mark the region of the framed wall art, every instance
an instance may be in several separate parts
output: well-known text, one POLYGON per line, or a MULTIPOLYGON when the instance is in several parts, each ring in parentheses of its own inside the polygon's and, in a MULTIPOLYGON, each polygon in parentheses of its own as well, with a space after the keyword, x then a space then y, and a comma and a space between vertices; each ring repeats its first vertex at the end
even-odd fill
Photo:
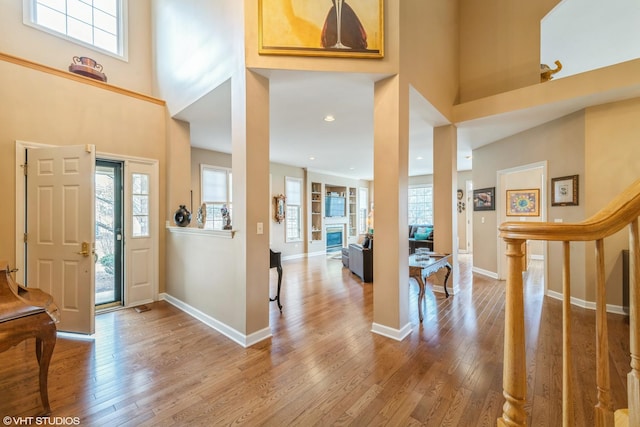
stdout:
POLYGON ((555 178, 552 178, 552 184, 551 188, 552 198, 552 206, 578 206, 578 175, 573 175, 571 176, 567 176, 555 178))
POLYGON ((259 54, 342 57, 367 58, 382 58, 384 42, 383 34, 384 0, 259 0, 259 54))
POLYGON ((524 189, 522 190, 507 190, 506 199, 507 203, 506 216, 540 216, 540 211, 539 207, 540 199, 540 189, 524 189))
POLYGON ((484 211, 495 210, 495 186, 490 188, 477 189, 473 191, 473 211, 484 211))
POLYGON ((282 223, 285 219, 285 208, 286 196, 283 194, 279 194, 281 195, 274 196, 274 219, 278 224, 282 223))

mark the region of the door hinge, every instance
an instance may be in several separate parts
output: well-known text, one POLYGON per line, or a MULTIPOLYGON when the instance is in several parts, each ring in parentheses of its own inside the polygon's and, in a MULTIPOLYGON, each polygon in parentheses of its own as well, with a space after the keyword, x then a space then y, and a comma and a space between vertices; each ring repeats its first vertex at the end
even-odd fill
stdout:
POLYGON ((23 242, 26 243, 27 243, 28 238, 28 234, 26 233, 24 233, 23 238, 23 242))
POLYGON ((27 176, 28 174, 28 164, 26 163, 22 165, 23 169, 24 176, 27 176))

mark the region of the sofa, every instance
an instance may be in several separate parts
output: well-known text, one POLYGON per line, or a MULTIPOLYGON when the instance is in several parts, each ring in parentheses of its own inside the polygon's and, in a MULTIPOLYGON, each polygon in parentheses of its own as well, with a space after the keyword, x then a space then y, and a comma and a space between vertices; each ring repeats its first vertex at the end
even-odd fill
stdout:
POLYGON ((433 251, 434 246, 433 243, 433 232, 434 228, 433 225, 423 224, 414 224, 409 226, 409 255, 413 254, 417 248, 426 248, 430 251, 433 251))
POLYGON ((348 269, 354 274, 360 277, 363 282, 373 282, 373 252, 372 243, 368 243, 367 247, 357 244, 350 244, 348 248, 348 269))

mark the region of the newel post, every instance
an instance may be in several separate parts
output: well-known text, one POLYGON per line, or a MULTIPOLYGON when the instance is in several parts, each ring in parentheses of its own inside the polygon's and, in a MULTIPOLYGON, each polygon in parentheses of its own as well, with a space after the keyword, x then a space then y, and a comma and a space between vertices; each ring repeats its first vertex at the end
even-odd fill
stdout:
POLYGON ((506 400, 504 404, 502 417, 497 420, 498 426, 525 426, 527 417, 525 409, 526 393, 526 361, 524 315, 524 299, 522 271, 522 265, 523 257, 522 246, 525 240, 505 238, 508 272, 506 287, 504 346, 503 387, 503 395, 506 400))

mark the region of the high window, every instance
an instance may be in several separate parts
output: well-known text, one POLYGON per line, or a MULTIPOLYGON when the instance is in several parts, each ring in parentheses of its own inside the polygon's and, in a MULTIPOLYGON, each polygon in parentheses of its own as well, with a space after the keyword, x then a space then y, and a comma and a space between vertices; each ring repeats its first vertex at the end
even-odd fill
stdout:
POLYGON ((205 229, 222 230, 224 225, 222 213, 222 209, 225 204, 233 221, 232 208, 232 191, 231 193, 232 177, 231 170, 229 169, 205 165, 201 165, 201 195, 202 201, 206 206, 206 216, 205 229))
POLYGON ((433 224, 433 195, 432 186, 413 186, 408 188, 408 224, 433 224))
POLYGON ((124 36, 126 27, 124 21, 127 0, 24 0, 24 23, 57 35, 107 52, 124 58, 124 36))
POLYGON ((299 178, 285 177, 286 207, 286 215, 285 219, 286 225, 286 241, 289 242, 302 240, 302 223, 301 219, 302 194, 302 180, 299 178))

